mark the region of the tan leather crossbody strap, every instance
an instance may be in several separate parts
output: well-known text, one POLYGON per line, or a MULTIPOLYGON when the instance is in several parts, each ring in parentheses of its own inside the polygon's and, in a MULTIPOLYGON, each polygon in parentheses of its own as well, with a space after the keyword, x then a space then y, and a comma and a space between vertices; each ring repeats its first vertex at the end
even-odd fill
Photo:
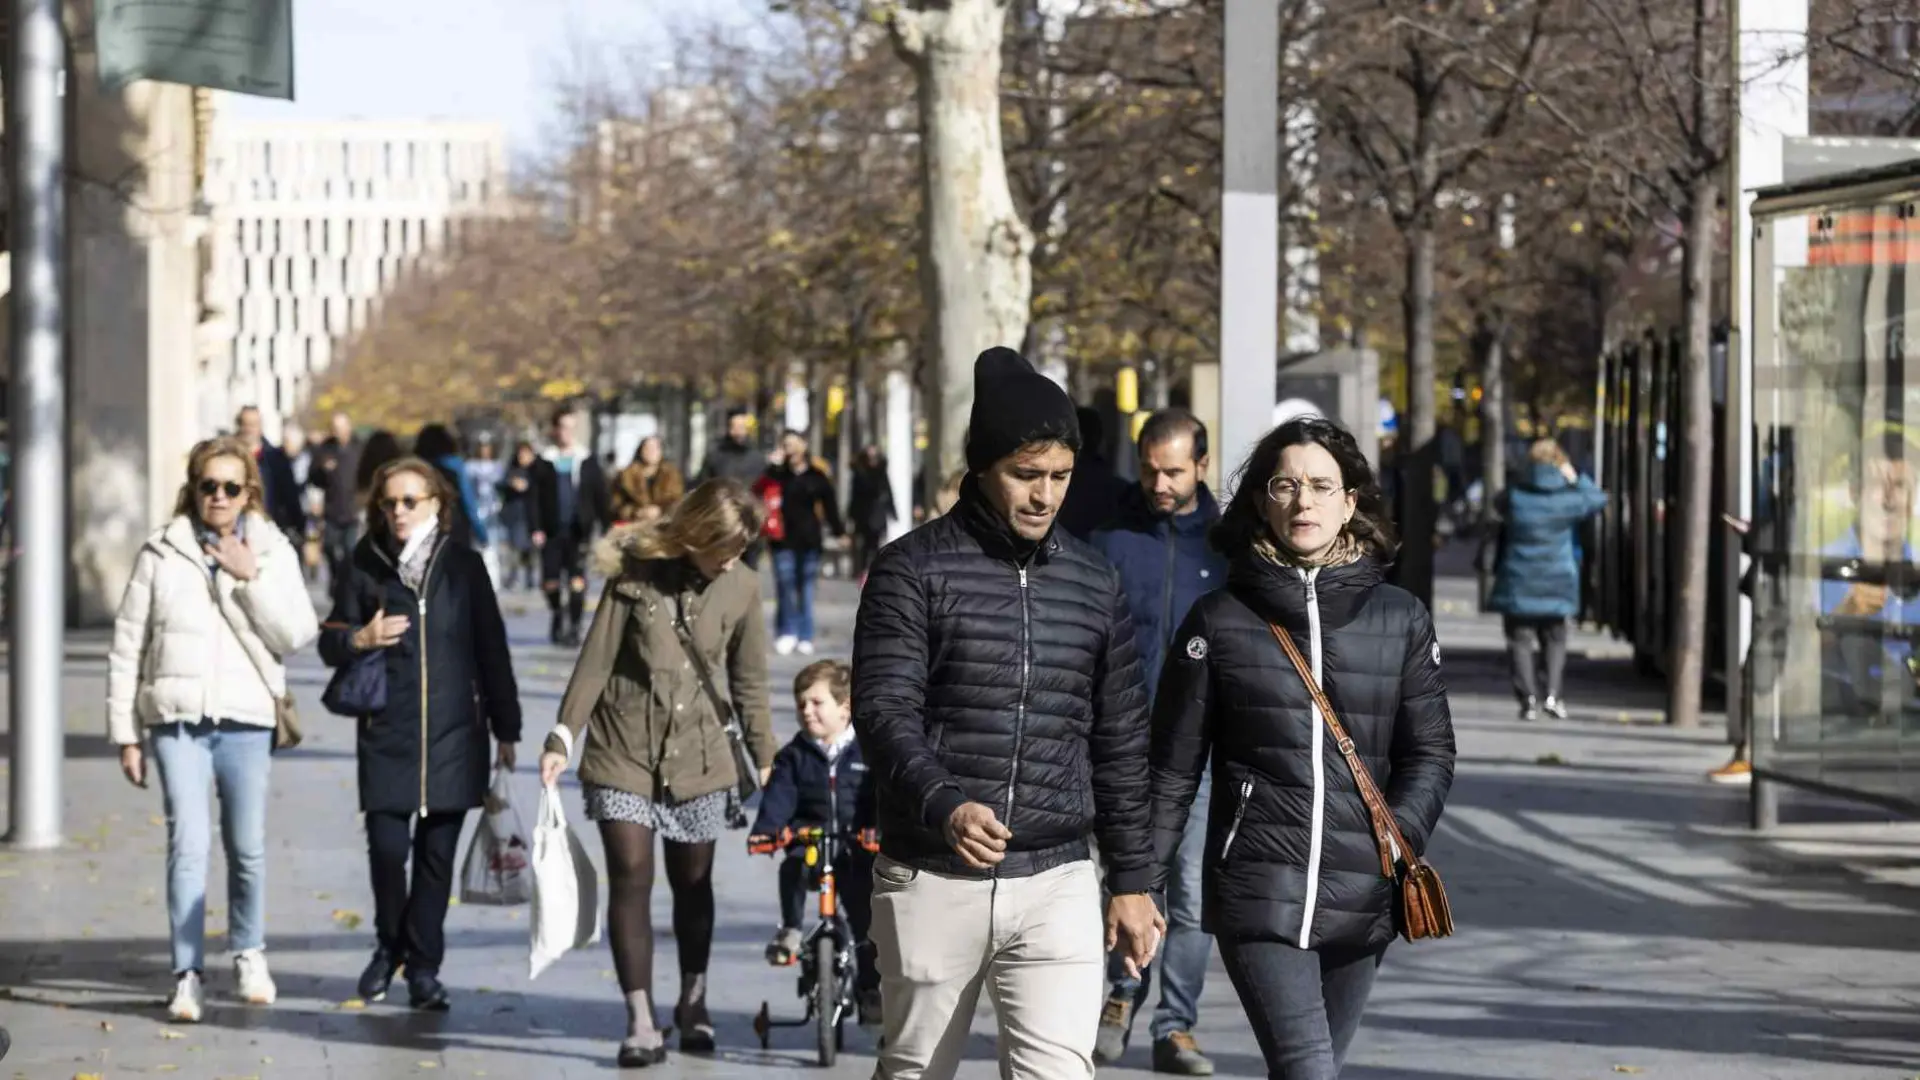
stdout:
POLYGON ((1268 624, 1276 639, 1296 669, 1348 766, 1371 819, 1383 876, 1391 879, 1395 877, 1393 854, 1395 847, 1411 863, 1415 858, 1415 851, 1407 842, 1364 762, 1360 759, 1355 745, 1314 676, 1309 662, 1289 633, 1278 624, 1268 624))

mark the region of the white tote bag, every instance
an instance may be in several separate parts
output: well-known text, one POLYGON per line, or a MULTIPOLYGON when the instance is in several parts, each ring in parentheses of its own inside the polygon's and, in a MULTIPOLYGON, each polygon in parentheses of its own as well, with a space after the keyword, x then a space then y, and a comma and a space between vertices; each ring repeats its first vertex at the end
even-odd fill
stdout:
POLYGON ((597 874, 580 840, 569 829, 557 788, 543 785, 539 814, 533 838, 530 978, 536 978, 566 951, 599 942, 600 920, 597 874))

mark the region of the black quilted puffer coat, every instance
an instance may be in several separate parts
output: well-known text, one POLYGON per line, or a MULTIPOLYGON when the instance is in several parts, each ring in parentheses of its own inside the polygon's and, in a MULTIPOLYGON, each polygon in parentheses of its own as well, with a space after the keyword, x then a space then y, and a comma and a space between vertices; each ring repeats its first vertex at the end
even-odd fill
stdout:
POLYGON ((988 805, 1013 834, 998 876, 1026 876, 1089 857, 1088 835, 1096 834, 1112 893, 1145 892, 1152 883, 1147 698, 1127 607, 1114 569, 1092 548, 1057 529, 1039 545, 1018 540, 969 479, 954 510, 885 548, 872 567, 860 601, 854 653, 854 723, 875 784, 883 855, 926 871, 978 877, 945 842, 942 828, 954 810, 967 801, 988 805))
POLYGON ((1422 854, 1439 820, 1454 770, 1454 737, 1430 614, 1414 596, 1382 581, 1382 565, 1370 556, 1348 565, 1302 572, 1249 552, 1230 567, 1227 588, 1199 599, 1174 639, 1159 687, 1153 725, 1153 817, 1161 866, 1174 849, 1211 752, 1213 789, 1206 843, 1203 926, 1224 939, 1290 942, 1302 948, 1379 945, 1395 935, 1391 884, 1383 877, 1367 813, 1352 776, 1296 671, 1268 627, 1276 622, 1293 634, 1382 791, 1409 844, 1422 854))

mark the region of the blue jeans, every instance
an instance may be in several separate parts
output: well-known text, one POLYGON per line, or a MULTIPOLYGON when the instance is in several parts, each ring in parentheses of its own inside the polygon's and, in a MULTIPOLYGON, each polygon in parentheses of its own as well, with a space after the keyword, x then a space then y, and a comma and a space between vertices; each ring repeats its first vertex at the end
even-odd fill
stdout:
MULTIPOLYGON (((1199 1005, 1214 939, 1201 930, 1204 854, 1210 798, 1211 775, 1202 778, 1167 879, 1164 912, 1169 926, 1157 964, 1160 971, 1161 996, 1151 1024, 1151 1036, 1157 1043, 1176 1033, 1191 1031, 1197 1023, 1199 1005)), ((1122 958, 1116 953, 1108 958, 1109 997, 1133 1000, 1130 1016, 1138 1013, 1149 999, 1151 967, 1137 979, 1127 976, 1122 958)))
POLYGON ((234 953, 263 947, 266 890, 265 828, 273 730, 224 720, 161 725, 152 729, 152 752, 163 792, 168 828, 168 904, 174 972, 204 971, 206 887, 212 828, 207 794, 210 787, 218 793, 221 815, 221 832, 228 872, 229 944, 234 953))
POLYGON ((776 636, 811 642, 815 638, 814 598, 822 554, 818 549, 806 550, 778 549, 773 552, 773 565, 776 581, 776 636))
POLYGON ((1337 1080, 1363 1013, 1387 945, 1364 948, 1340 947, 1305 951, 1285 942, 1222 942, 1223 963, 1235 987, 1264 1056, 1269 1080, 1337 1080))

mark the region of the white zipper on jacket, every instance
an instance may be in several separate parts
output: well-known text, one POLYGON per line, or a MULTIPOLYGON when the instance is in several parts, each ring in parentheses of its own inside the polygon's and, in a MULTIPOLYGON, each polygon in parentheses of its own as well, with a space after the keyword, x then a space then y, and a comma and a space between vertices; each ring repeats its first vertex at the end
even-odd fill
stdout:
MULTIPOLYGON (((1310 841, 1306 872, 1307 882, 1298 947, 1304 950, 1311 947, 1311 936, 1317 905, 1323 846, 1325 801, 1324 738, 1325 722, 1318 705, 1310 702, 1313 792, 1310 841)), ((1315 582, 1319 568, 1300 571, 1306 586, 1306 607, 1309 629, 1309 659, 1314 680, 1323 686, 1322 641, 1320 613, 1315 582)))

